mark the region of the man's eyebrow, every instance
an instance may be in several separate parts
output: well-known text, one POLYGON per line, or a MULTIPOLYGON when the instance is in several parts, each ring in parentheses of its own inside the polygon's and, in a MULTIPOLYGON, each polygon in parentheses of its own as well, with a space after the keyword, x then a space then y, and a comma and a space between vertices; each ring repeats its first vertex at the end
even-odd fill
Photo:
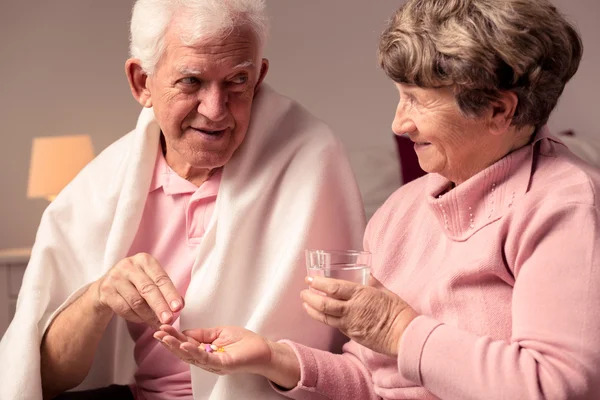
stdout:
MULTIPOLYGON (((175 69, 182 75, 200 75, 205 71, 201 69, 197 69, 189 68, 185 66, 179 66, 175 69)), ((255 65, 253 60, 247 60, 237 65, 232 68, 234 70, 243 69, 249 67, 254 67, 254 64, 255 65)))
POLYGON ((201 75, 204 71, 202 70, 194 69, 183 66, 179 66, 176 68, 179 73, 183 75, 201 75))
POLYGON ((254 67, 255 64, 254 64, 253 60, 247 60, 233 67, 233 69, 241 69, 249 67, 254 67))

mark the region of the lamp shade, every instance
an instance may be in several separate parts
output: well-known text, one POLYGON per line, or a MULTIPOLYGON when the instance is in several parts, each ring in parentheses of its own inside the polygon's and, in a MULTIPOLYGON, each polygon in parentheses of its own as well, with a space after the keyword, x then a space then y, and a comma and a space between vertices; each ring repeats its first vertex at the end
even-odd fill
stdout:
POLYGON ((47 137, 33 138, 32 152, 30 164, 27 197, 32 198, 45 198, 51 201, 77 174, 82 168, 94 158, 94 154, 91 139, 88 135, 75 135, 71 136, 47 137))

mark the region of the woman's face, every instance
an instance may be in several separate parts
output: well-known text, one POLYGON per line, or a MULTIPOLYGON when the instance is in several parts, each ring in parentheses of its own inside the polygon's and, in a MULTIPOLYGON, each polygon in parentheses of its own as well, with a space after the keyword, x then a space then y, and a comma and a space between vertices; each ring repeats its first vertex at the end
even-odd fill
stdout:
POLYGON ((479 118, 467 118, 462 115, 456 103, 451 87, 427 89, 411 85, 395 83, 400 97, 392 127, 394 133, 398 135, 407 134, 415 144, 414 146, 421 168, 428 173, 438 173, 456 184, 462 183, 503 156, 503 147, 498 142, 498 138, 489 131, 489 120, 485 115, 479 118))

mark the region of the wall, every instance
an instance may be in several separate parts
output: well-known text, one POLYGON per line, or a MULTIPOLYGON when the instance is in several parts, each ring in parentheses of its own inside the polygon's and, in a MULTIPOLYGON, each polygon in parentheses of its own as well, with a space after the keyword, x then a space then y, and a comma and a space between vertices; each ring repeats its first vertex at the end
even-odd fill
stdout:
POLYGON ((29 0, 8 1, 2 0, 0 4, 0 46, 2 57, 0 65, 0 113, 1 129, 0 184, 2 188, 2 201, 0 209, 0 248, 31 246, 41 215, 48 203, 45 199, 33 200, 26 198, 28 171, 32 137, 75 134, 91 134, 97 153, 133 127, 139 107, 130 95, 124 72, 124 62, 127 57, 128 20, 133 1, 59 0, 55 1, 29 0))
MULTIPOLYGON (((127 56, 128 20, 132 1, 57 0, 50 2, 39 0, 3 0, 0 4, 0 113, 2 145, 0 149, 0 183, 2 190, 0 213, 0 248, 31 246, 46 200, 26 200, 26 187, 31 141, 36 136, 90 133, 97 153, 134 126, 139 107, 131 97, 122 67, 127 56)), ((267 0, 272 20, 271 38, 267 50, 272 67, 267 80, 281 92, 297 99, 329 124, 346 144, 363 193, 371 193, 379 186, 392 187, 399 176, 393 163, 394 151, 390 128, 396 101, 396 92, 377 67, 375 57, 377 38, 388 16, 400 4, 400 0, 267 0)), ((577 23, 583 35, 586 51, 581 69, 567 89, 550 123, 554 129, 574 128, 578 132, 589 137, 600 136, 594 117, 599 113, 597 95, 600 91, 600 81, 596 72, 600 63, 600 29, 597 22, 600 15, 600 3, 596 0, 555 0, 556 4, 577 23)), ((374 203, 386 196, 382 191, 374 203)))

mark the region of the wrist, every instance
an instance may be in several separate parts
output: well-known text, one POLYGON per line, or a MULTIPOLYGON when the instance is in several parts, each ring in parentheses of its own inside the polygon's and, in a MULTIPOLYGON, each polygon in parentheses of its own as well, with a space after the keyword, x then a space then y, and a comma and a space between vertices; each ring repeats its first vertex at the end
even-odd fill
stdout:
POLYGON ((390 355, 394 357, 398 357, 398 351, 402 337, 404 333, 412 321, 418 317, 419 315, 415 310, 410 307, 406 307, 397 317, 394 324, 392 345, 390 351, 390 355))
POLYGON ((104 318, 109 319, 113 316, 114 312, 109 306, 105 304, 101 301, 100 292, 100 281, 95 281, 89 286, 84 295, 89 306, 96 317, 104 318))
POLYGON ((289 390, 296 387, 301 378, 300 363, 294 352, 290 346, 282 343, 267 341, 271 354, 269 363, 265 367, 260 374, 284 390, 289 390))

